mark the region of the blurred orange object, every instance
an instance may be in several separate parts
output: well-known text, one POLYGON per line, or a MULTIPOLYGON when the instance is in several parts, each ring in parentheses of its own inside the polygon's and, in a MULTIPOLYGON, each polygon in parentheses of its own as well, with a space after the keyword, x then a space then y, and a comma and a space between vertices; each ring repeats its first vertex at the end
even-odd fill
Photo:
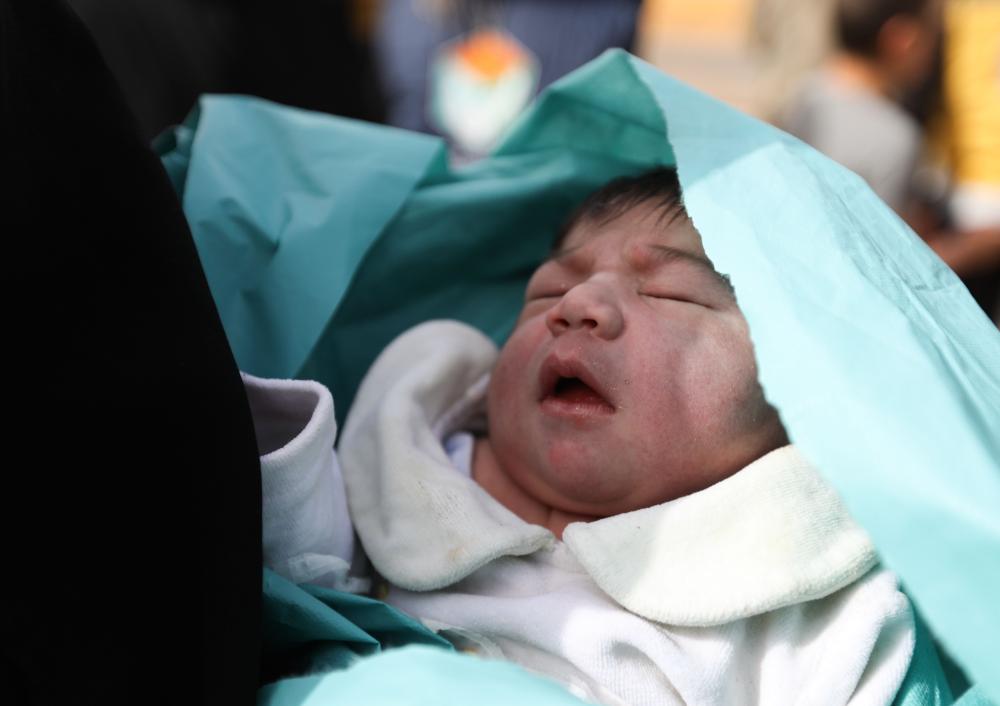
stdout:
POLYGON ((466 67, 487 80, 495 81, 515 66, 524 63, 526 58, 520 46, 505 33, 494 30, 482 30, 472 34, 455 48, 455 53, 466 67))

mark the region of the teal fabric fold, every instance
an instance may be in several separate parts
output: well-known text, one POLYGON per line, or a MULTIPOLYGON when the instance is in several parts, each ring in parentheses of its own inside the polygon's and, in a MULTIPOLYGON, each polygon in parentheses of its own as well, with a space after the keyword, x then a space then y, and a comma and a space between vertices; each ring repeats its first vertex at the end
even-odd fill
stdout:
POLYGON ((361 660, 346 670, 284 680, 264 687, 259 691, 258 706, 402 706, 511 706, 583 706, 584 702, 571 695, 561 685, 530 673, 512 664, 421 647, 408 647, 361 660))
POLYGON ((301 368, 348 286, 361 260, 425 174, 444 156, 440 142, 424 135, 279 106, 259 99, 240 96, 204 96, 186 124, 174 132, 174 150, 168 137, 160 140, 161 156, 175 185, 179 185, 182 202, 228 338, 241 368, 262 377, 290 377, 301 368))
POLYGON ((962 695, 955 703, 955 706, 996 706, 997 702, 988 697, 983 689, 977 687, 973 687, 962 695))
POLYGON ((900 575, 935 635, 986 696, 1000 702, 1000 678, 994 646, 1000 619, 1000 335, 952 273, 857 177, 793 138, 686 87, 624 52, 612 51, 551 87, 488 160, 453 170, 434 139, 298 111, 242 97, 208 97, 163 157, 176 183, 237 360, 251 374, 317 378, 332 388, 341 419, 370 361, 400 332, 425 319, 447 317, 473 324, 501 343, 513 324, 527 278, 548 249, 555 229, 587 192, 616 176, 676 162, 689 211, 716 266, 730 275, 750 326, 765 392, 778 409, 793 441, 839 491, 851 512, 868 529, 885 563, 900 575))
POLYGON ((932 637, 922 617, 914 610, 915 625, 916 629, 914 652, 908 671, 894 701, 892 706, 950 706, 955 700, 932 637))
POLYGON ((327 610, 331 610, 364 632, 370 639, 374 639, 383 648, 420 644, 438 647, 448 650, 453 649, 449 642, 424 626, 420 621, 376 599, 360 595, 337 591, 322 587, 304 584, 297 587, 323 604, 327 610))
POLYGON ((263 603, 262 618, 264 670, 265 678, 277 678, 291 674, 321 673, 350 666, 360 657, 376 654, 384 649, 409 645, 425 645, 451 651, 452 647, 448 642, 413 618, 380 601, 363 596, 310 585, 297 585, 265 568, 263 583, 263 603))

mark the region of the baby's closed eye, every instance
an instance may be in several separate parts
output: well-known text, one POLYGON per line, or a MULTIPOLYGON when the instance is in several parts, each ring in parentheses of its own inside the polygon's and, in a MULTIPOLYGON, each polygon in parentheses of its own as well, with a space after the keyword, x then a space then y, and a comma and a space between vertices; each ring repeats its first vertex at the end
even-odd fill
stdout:
POLYGON ((676 302, 694 304, 701 306, 709 306, 697 294, 677 289, 671 289, 667 290, 661 289, 656 289, 652 290, 644 289, 637 292, 640 296, 648 299, 661 300, 671 302, 676 302))

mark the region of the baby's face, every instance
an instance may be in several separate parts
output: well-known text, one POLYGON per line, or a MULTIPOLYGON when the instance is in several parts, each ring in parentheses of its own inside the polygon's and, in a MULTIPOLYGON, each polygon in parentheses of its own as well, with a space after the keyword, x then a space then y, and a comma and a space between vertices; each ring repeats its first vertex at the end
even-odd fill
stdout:
POLYGON ((708 487, 786 441, 776 412, 765 402, 758 380, 747 326, 728 286, 706 258, 699 235, 687 219, 679 218, 669 225, 651 205, 639 204, 608 224, 581 222, 568 234, 559 253, 538 268, 527 287, 525 306, 493 372, 488 398, 490 442, 500 463, 522 489, 552 507, 570 512, 606 516, 653 505, 708 487))

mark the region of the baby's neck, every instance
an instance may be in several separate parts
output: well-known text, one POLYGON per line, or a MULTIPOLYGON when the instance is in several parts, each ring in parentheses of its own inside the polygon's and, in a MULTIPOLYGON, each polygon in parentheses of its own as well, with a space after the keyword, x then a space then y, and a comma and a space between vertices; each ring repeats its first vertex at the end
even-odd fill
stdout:
POLYGON ((542 526, 548 529, 560 540, 566 526, 571 523, 599 519, 592 516, 567 512, 548 506, 527 493, 515 482, 500 464, 487 437, 476 439, 472 464, 472 478, 498 502, 526 522, 542 526))

